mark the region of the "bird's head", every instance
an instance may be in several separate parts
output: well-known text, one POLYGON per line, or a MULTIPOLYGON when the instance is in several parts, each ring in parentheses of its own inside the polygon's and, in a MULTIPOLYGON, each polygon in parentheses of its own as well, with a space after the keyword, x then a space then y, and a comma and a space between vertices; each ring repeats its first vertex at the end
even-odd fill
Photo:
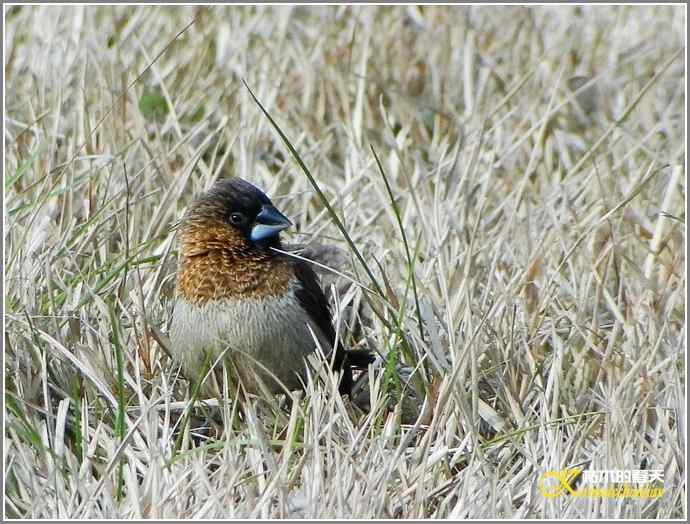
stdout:
POLYGON ((183 254, 187 255, 219 249, 240 254, 251 254, 268 253, 270 247, 280 247, 279 233, 291 225, 290 220, 281 213, 260 189, 240 178, 230 178, 218 181, 212 188, 196 197, 182 220, 180 230, 183 254))

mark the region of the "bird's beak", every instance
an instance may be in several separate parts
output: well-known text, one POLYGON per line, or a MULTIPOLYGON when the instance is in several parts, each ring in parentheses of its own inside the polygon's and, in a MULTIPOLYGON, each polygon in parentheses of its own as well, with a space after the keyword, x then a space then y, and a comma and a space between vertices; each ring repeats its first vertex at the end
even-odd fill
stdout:
POLYGON ((257 216, 255 223, 251 230, 250 239, 254 242, 256 242, 277 236, 279 232, 292 225, 291 221, 286 217, 272 205, 263 205, 260 212, 257 216))

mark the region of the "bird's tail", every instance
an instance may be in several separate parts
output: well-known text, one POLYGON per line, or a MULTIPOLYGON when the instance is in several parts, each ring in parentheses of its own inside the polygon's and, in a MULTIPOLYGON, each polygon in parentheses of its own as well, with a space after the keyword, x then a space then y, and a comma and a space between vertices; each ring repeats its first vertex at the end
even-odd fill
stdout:
POLYGON ((368 351, 364 350, 345 350, 345 362, 356 369, 367 369, 369 364, 373 363, 375 359, 375 355, 368 351))

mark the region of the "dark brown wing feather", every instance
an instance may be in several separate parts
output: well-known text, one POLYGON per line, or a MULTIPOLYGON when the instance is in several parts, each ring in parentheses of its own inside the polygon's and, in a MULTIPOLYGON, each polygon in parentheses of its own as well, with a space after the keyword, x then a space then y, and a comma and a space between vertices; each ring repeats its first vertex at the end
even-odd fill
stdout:
MULTIPOLYGON (((296 276, 301 285, 296 293, 298 301, 329 341, 335 341, 335 330, 332 323, 329 303, 320 285, 315 273, 307 262, 295 261, 294 264, 296 276)), ((346 352, 339 340, 335 346, 334 371, 344 370, 338 391, 342 394, 351 394, 353 383, 352 367, 365 368, 373 359, 369 353, 361 351, 353 352, 346 352)))

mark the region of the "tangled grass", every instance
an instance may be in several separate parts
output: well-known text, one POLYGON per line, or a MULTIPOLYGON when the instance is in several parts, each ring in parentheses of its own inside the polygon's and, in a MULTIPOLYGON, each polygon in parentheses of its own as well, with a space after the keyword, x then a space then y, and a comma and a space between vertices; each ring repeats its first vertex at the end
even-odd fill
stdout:
POLYGON ((452 518, 683 518, 687 515, 685 473, 685 6, 497 7, 317 7, 5 6, 4 456, 5 516, 12 518, 226 518, 233 517, 452 518), (377 350, 380 362, 363 379, 364 409, 337 395, 337 386, 317 357, 305 392, 287 404, 253 398, 240 409, 231 398, 197 401, 164 349, 175 283, 174 225, 193 195, 227 174, 241 176, 263 187, 296 224, 290 240, 338 246, 346 253, 340 277, 327 279, 340 332, 349 346, 377 350), (545 497, 545 473, 576 467, 597 470, 662 470, 664 494, 657 498, 545 497), (243 80, 276 124, 276 128, 253 99, 243 80))

